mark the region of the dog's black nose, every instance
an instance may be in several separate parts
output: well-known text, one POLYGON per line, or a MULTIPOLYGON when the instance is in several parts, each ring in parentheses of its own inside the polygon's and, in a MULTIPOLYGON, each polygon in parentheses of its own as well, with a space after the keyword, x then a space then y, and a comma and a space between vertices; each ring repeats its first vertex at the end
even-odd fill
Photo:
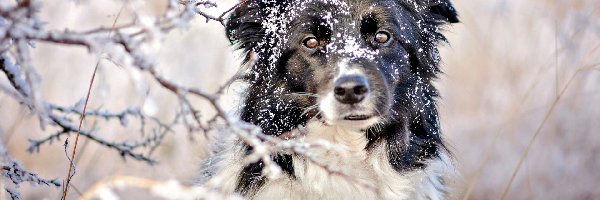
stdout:
POLYGON ((347 104, 353 104, 361 102, 369 92, 369 88, 367 80, 364 76, 356 75, 348 75, 350 76, 345 76, 338 78, 335 83, 334 91, 334 95, 337 100, 342 103, 347 104))

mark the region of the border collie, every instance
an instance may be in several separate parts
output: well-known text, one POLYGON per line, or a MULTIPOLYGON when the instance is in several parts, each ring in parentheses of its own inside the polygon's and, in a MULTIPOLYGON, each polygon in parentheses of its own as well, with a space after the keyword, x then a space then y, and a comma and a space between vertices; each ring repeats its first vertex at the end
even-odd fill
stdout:
POLYGON ((309 149, 303 153, 296 151, 282 151, 270 156, 273 163, 264 163, 265 159, 244 165, 244 158, 258 150, 238 139, 221 144, 215 155, 208 159, 203 174, 205 178, 216 179, 223 191, 237 193, 253 199, 444 199, 447 192, 444 182, 445 173, 451 168, 449 153, 441 135, 436 100, 438 93, 432 82, 440 71, 440 60, 437 45, 447 39, 439 32, 442 25, 458 22, 457 14, 450 0, 244 0, 234 11, 226 24, 227 37, 243 51, 248 65, 246 80, 249 86, 241 109, 241 119, 261 128, 263 133, 285 141, 291 140, 309 144, 331 144, 309 149), (279 177, 269 177, 263 171, 268 164, 277 165, 284 171, 279 177))

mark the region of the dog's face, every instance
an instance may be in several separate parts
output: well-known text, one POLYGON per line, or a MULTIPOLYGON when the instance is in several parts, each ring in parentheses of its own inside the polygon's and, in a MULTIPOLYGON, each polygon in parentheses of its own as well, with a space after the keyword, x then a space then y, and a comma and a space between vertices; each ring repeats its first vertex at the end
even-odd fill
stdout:
POLYGON ((430 89, 435 90, 428 84, 437 72, 437 49, 434 44, 443 38, 437 31, 437 25, 442 21, 456 21, 456 15, 448 2, 421 0, 413 1, 391 0, 317 0, 295 1, 263 1, 259 0, 246 2, 229 24, 228 33, 231 39, 239 42, 242 48, 256 53, 259 62, 253 68, 252 84, 261 84, 266 88, 272 88, 269 92, 276 93, 281 102, 291 108, 299 108, 302 116, 316 117, 330 125, 342 125, 355 129, 364 130, 376 124, 400 118, 411 118, 422 104, 420 95, 430 89))
POLYGON ((325 123, 332 125, 338 124, 357 129, 365 129, 372 125, 388 118, 387 116, 396 96, 396 88, 402 80, 406 80, 411 76, 417 76, 410 69, 409 52, 403 44, 416 37, 408 15, 404 16, 408 11, 399 6, 393 1, 361 1, 349 2, 309 1, 296 8, 300 9, 291 21, 289 36, 286 45, 286 52, 290 52, 290 57, 285 62, 286 77, 295 92, 302 92, 317 95, 313 96, 295 97, 301 102, 307 102, 318 106, 315 112, 319 113, 325 123))

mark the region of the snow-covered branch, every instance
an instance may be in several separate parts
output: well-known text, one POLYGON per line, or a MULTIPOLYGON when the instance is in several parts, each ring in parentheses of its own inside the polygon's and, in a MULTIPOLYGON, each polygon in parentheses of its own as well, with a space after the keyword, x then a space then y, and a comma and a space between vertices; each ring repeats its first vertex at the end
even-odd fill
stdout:
MULTIPOLYGON (((9 156, 7 151, 4 147, 4 142, 0 139, 0 171, 3 177, 7 179, 14 187, 5 186, 5 188, 0 188, 0 189, 5 190, 12 199, 20 199, 20 193, 16 189, 20 184, 25 183, 30 183, 40 185, 61 187, 61 183, 55 179, 48 179, 42 178, 35 173, 29 171, 22 166, 18 161, 14 160, 9 156)), ((0 180, 2 180, 1 176, 0 180)))
MULTIPOLYGON (((271 155, 283 152, 304 156, 309 161, 334 176, 338 176, 365 188, 377 192, 373 186, 363 183, 349 175, 337 171, 312 156, 310 149, 323 149, 337 151, 345 151, 327 143, 309 144, 294 140, 295 134, 302 134, 302 127, 280 137, 265 136, 258 127, 243 121, 227 112, 219 103, 225 88, 240 78, 236 76, 231 78, 215 92, 209 92, 203 89, 179 84, 166 78, 157 69, 156 64, 150 51, 153 44, 160 43, 164 36, 171 31, 188 27, 191 20, 198 17, 224 25, 226 15, 236 8, 239 4, 229 8, 218 15, 207 14, 204 9, 218 6, 211 1, 182 0, 168 0, 167 10, 164 15, 152 17, 139 15, 132 21, 121 25, 110 27, 99 27, 84 31, 60 30, 47 30, 36 14, 41 6, 41 0, 0 1, 0 71, 6 76, 9 86, 0 86, 0 91, 7 94, 37 115, 43 131, 47 125, 58 131, 41 139, 29 139, 30 144, 27 150, 31 153, 42 151, 43 144, 62 143, 62 139, 75 134, 83 137, 117 153, 123 157, 154 164, 159 161, 152 157, 152 153, 162 142, 164 138, 178 126, 185 126, 189 132, 206 134, 212 130, 219 129, 231 134, 255 149, 245 160, 246 164, 262 160, 265 166, 264 174, 270 177, 277 177, 282 170, 271 159, 271 155), (180 103, 176 116, 166 122, 143 113, 139 107, 133 106, 121 111, 113 111, 98 109, 85 110, 85 101, 80 101, 67 107, 45 100, 40 86, 42 78, 38 73, 33 63, 30 48, 39 42, 55 45, 84 47, 91 54, 95 54, 120 66, 133 69, 145 73, 164 90, 178 99, 180 103), (132 119, 138 121, 141 139, 132 141, 112 141, 96 133, 103 127, 81 128, 77 124, 83 117, 119 121, 121 126, 126 127, 132 119), (205 112, 192 103, 191 98, 199 98, 208 102, 215 115, 203 120, 200 116, 200 112, 205 112), (154 126, 152 131, 145 130, 150 123, 154 126)), ((58 181, 42 179, 35 174, 27 171, 17 162, 2 163, 3 175, 17 185, 23 182, 32 182, 38 184, 57 186, 61 185, 58 181)), ((162 183, 136 179, 132 183, 148 182, 148 188, 163 187, 162 183)), ((210 188, 191 189, 194 194, 212 194, 210 188)), ((5 189, 12 198, 18 198, 19 194, 13 187, 5 189)), ((190 189, 176 185, 177 190, 190 189)), ((69 157, 71 167, 76 164, 69 157)))
MULTIPOLYGON (((221 118, 228 118, 226 112, 218 106, 218 94, 211 94, 200 89, 181 86, 165 79, 156 71, 153 57, 148 51, 151 45, 160 41, 170 31, 186 27, 195 16, 202 16, 208 21, 215 21, 223 24, 225 15, 236 7, 234 6, 216 17, 205 13, 202 9, 218 6, 210 1, 169 1, 164 15, 156 17, 137 15, 134 20, 124 25, 114 26, 109 28, 101 27, 85 31, 57 30, 47 30, 37 15, 42 5, 40 0, 22 0, 0 2, 0 70, 7 78, 9 86, 4 86, 2 91, 22 104, 25 105, 39 117, 42 130, 48 125, 60 129, 56 132, 42 139, 30 139, 29 152, 39 152, 43 144, 58 142, 63 138, 76 133, 107 148, 115 150, 124 158, 131 158, 152 164, 157 162, 151 154, 173 128, 192 117, 197 124, 182 123, 192 132, 208 132, 210 124, 221 118), (71 106, 60 106, 44 99, 41 92, 41 78, 32 62, 33 58, 30 53, 30 48, 39 42, 60 45, 85 47, 90 53, 97 54, 121 66, 134 68, 148 73, 159 84, 181 100, 181 110, 170 122, 164 122, 155 117, 147 116, 135 106, 119 112, 98 109, 84 112, 83 100, 71 106), (132 118, 139 120, 140 131, 146 138, 136 141, 115 142, 101 137, 96 133, 98 128, 80 129, 75 121, 85 116, 109 120, 118 120, 124 128, 132 118), (218 114, 207 123, 199 119, 199 111, 188 99, 190 95, 197 96, 211 102, 218 114), (155 125, 151 134, 147 134, 145 129, 148 123, 155 125)), ((2 165, 3 175, 7 176, 16 184, 26 181, 41 184, 60 186, 57 181, 46 181, 25 170, 17 162, 2 165)), ((20 195, 16 190, 7 188, 6 190, 12 198, 16 198, 20 195)))

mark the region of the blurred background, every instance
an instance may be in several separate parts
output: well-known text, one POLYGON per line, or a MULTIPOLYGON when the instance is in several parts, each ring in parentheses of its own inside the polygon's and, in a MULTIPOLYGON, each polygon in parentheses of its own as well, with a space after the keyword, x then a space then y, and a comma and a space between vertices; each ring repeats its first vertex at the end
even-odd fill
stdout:
MULTIPOLYGON (((450 44, 441 46, 444 73, 437 82, 443 97, 440 102, 442 127, 454 153, 457 175, 450 180, 453 199, 545 199, 567 199, 600 200, 600 64, 600 3, 596 0, 480 0, 476 1, 454 1, 462 22, 445 28, 450 44)), ((197 175, 200 161, 208 154, 207 142, 201 135, 189 135, 183 127, 175 130, 152 155, 161 162, 152 166, 133 160, 124 160, 114 151, 82 139, 76 160, 77 169, 69 199, 76 198, 95 184, 112 176, 123 175, 163 180, 176 180, 191 183, 197 175)), ((223 27, 217 22, 206 23, 203 18, 197 17, 187 29, 171 31, 155 56, 161 75, 180 84, 215 91, 239 69, 240 56, 232 52, 224 35, 223 27)), ((172 119, 179 102, 175 97, 148 79, 147 74, 118 66, 102 59, 89 104, 90 108, 118 111, 134 106, 142 107, 144 113, 166 121, 172 119)), ((49 178, 64 178, 69 165, 62 144, 43 145, 39 153, 27 154, 28 138, 39 139, 58 131, 49 127, 44 131, 40 130, 38 118, 9 96, 0 92, 0 133, 10 155, 19 160, 27 168, 49 178)), ((84 97, 98 57, 81 48, 39 43, 33 51, 34 64, 42 77, 43 95, 48 101, 63 105, 71 105, 84 97)), ((87 30, 101 26, 110 27, 121 9, 117 25, 133 20, 133 12, 120 1, 81 1, 47 0, 41 10, 41 17, 49 30, 87 30)), ((83 123, 86 128, 96 127, 103 138, 121 141, 140 137, 139 124, 132 123, 123 128, 118 122, 90 118, 83 123)), ((19 189, 25 199, 60 199, 60 189, 23 184, 19 189)), ((163 1, 154 0, 138 6, 137 11, 151 16, 163 14, 167 4, 163 1)), ((237 97, 242 89, 234 85, 228 89, 222 104, 233 111, 238 104, 237 97)), ((142 198, 147 193, 135 190, 117 190, 123 199, 142 198)), ((235 1, 217 1, 218 7, 209 11, 217 15, 232 6, 235 1)), ((197 99, 193 103, 199 107, 208 106, 207 102, 197 99)), ((205 109, 203 116, 211 116, 211 109, 205 109)), ((1 75, 0 84, 7 84, 5 77, 1 75)))

